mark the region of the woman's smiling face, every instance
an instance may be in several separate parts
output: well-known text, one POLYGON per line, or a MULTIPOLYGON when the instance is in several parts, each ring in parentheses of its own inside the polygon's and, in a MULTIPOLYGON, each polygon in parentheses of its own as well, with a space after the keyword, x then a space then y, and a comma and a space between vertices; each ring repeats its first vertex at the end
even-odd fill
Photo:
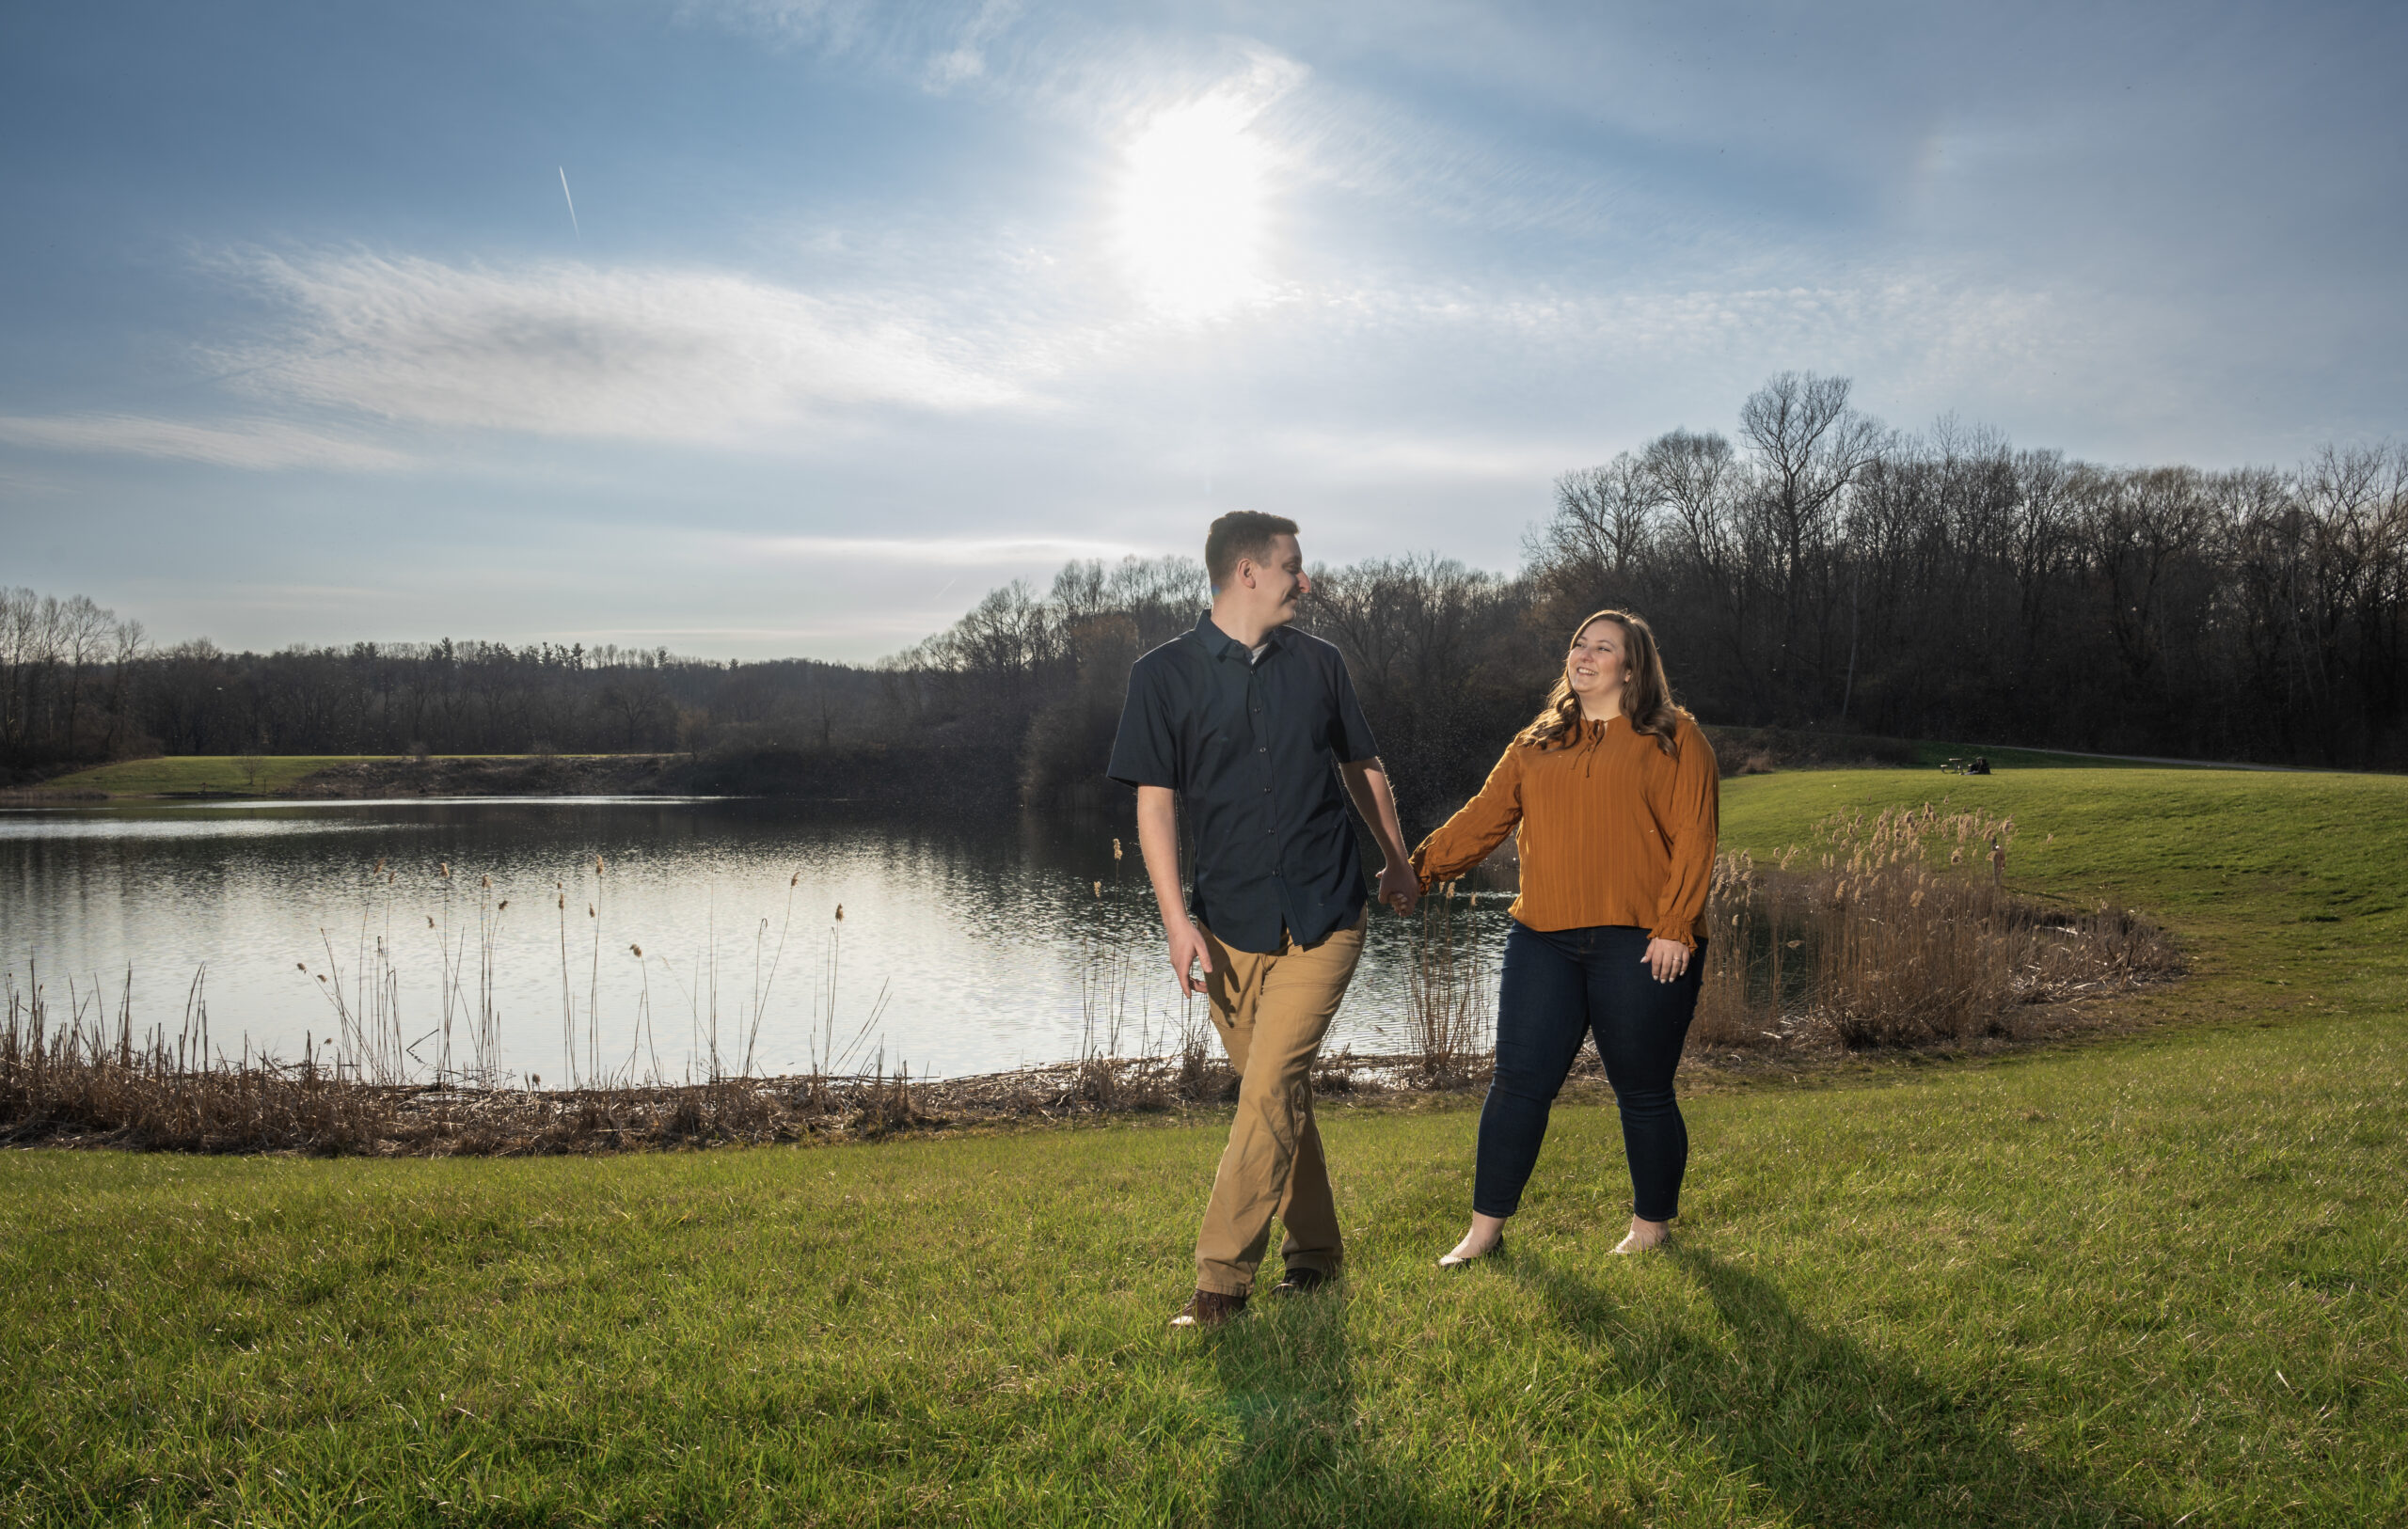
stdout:
POLYGON ((1592 716, 1617 713, 1622 692, 1630 676, 1626 657, 1628 636, 1619 622, 1600 619, 1586 625, 1576 638, 1568 654, 1565 672, 1569 687, 1581 701, 1585 712, 1592 716))

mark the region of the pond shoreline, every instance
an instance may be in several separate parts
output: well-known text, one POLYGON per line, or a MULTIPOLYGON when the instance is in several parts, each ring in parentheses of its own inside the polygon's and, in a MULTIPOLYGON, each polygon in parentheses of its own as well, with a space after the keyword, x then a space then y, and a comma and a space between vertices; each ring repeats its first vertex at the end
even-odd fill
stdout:
MULTIPOLYGON (((978 812, 1018 804, 1016 780, 990 777, 992 760, 958 745, 865 745, 819 749, 752 748, 683 753, 375 756, 297 762, 319 766, 295 774, 293 761, 212 759, 205 778, 190 770, 151 771, 140 790, 108 789, 119 767, 58 776, 59 784, 21 784, 0 791, 0 803, 16 806, 116 801, 331 801, 463 797, 543 799, 583 796, 761 797, 901 805, 941 800, 978 812)), ((153 765, 176 765, 176 758, 162 757, 153 765)))
MULTIPOLYGON (((551 1091, 449 1083, 379 1084, 277 1063, 182 1074, 99 1056, 31 1077, 23 1056, 2 1069, 0 1146, 204 1155, 392 1158, 594 1156, 781 1144, 808 1145, 1093 1125, 1174 1124, 1224 1111, 1235 1101, 1238 1080, 1215 1047, 1196 1039, 1177 1053, 1133 1058, 1098 1056, 954 1078, 917 1079, 909 1073, 818 1074, 551 1091)), ((1832 1042, 1790 1042, 1753 1049, 1692 1048, 1679 1064, 1684 1093, 1770 1086, 1833 1086, 1911 1071, 2034 1056, 2156 1029, 2165 1021, 2134 1014, 2119 1000, 2178 985, 2179 977, 2083 1001, 2033 1006, 2010 1034, 1914 1047, 1846 1048, 1832 1042)), ((1326 1107, 1407 1110, 1472 1105, 1486 1088, 1492 1054, 1445 1056, 1343 1051, 1323 1059, 1313 1073, 1316 1096, 1326 1107)), ((1605 1104, 1612 1097, 1594 1054, 1584 1049, 1566 1085, 1564 1099, 1605 1104)))

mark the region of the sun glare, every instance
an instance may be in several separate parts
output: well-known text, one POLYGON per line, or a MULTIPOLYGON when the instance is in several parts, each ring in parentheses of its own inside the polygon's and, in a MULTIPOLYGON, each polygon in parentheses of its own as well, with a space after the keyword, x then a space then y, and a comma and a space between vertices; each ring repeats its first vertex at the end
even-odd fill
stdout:
POLYGON ((1117 220, 1117 249, 1132 284, 1145 302, 1166 314, 1190 319, 1210 318, 1240 306, 1259 293, 1264 224, 1263 149, 1247 132, 1253 111, 1240 101, 1215 96, 1158 113, 1128 146, 1117 220))

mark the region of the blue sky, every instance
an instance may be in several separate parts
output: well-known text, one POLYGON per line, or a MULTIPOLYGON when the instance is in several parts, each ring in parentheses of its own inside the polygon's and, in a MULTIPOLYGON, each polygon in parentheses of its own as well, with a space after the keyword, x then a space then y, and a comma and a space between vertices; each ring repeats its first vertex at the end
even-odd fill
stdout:
POLYGON ((86 3, 0 12, 0 582, 95 596, 170 639, 206 635, 228 646, 468 636, 651 645, 714 656, 875 657, 943 625, 990 585, 1081 556, 1194 550, 1211 515, 1243 506, 1295 514, 1317 559, 1427 549, 1509 569, 1556 476, 1675 427, 1727 428, 1744 393, 1778 369, 1847 373, 1866 409, 1909 428, 1948 412, 2098 461, 2285 464, 2323 444, 2396 437, 2407 418, 2408 118, 2396 85, 2408 11, 2391 5, 1249 5, 1120 7, 774 0, 372 6, 86 3))

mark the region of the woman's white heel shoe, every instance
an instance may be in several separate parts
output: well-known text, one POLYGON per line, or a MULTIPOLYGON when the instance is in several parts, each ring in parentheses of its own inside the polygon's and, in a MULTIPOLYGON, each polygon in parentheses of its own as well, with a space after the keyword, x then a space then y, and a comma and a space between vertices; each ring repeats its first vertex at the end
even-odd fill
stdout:
POLYGON ((1452 1252, 1441 1256, 1437 1261, 1437 1267, 1448 1269, 1464 1268, 1484 1259, 1502 1254, 1505 1245, 1505 1239, 1501 1231, 1493 1243, 1481 1253, 1467 1255, 1459 1255, 1452 1252))

